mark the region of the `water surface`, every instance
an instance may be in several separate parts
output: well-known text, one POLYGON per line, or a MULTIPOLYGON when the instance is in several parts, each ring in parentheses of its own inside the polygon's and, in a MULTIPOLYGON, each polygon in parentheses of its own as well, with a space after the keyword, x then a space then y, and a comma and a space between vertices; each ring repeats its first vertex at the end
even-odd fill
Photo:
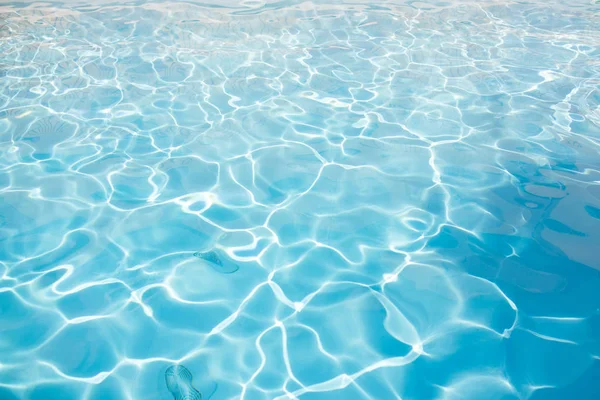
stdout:
POLYGON ((170 400, 174 389, 165 385, 165 371, 180 363, 204 399, 600 399, 600 4, 587 1, 418 2, 300 1, 265 2, 252 0, 206 3, 1 3, 0 13, 0 400, 170 400))

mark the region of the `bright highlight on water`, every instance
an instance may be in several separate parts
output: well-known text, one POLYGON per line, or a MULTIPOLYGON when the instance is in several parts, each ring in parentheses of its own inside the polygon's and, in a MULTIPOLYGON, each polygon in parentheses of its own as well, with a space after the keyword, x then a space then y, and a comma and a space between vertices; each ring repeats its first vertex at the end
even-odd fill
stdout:
POLYGON ((583 400, 600 398, 600 6, 592 0, 506 1, 240 1, 111 3, 70 0, 64 2, 0 3, 0 400, 247 400, 298 399, 583 400))

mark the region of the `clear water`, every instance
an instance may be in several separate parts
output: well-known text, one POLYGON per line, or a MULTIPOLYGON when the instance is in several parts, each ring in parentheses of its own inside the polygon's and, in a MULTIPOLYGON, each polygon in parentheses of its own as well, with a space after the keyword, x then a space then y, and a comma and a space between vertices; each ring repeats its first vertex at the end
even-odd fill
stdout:
POLYGON ((503 2, 287 2, 91 4, 2 2, 0 17, 0 400, 176 400, 180 389, 204 399, 599 399, 600 391, 600 4, 589 1, 503 2))

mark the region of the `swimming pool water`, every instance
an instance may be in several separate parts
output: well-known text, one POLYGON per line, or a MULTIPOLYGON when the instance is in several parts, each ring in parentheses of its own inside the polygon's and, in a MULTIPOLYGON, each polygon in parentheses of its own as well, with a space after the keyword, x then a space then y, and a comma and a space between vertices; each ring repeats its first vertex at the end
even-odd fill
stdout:
POLYGON ((187 398, 254 399, 600 399, 600 3, 584 0, 447 2, 269 1, 253 0, 205 3, 149 2, 122 4, 104 2, 0 3, 0 400, 166 400, 187 398))

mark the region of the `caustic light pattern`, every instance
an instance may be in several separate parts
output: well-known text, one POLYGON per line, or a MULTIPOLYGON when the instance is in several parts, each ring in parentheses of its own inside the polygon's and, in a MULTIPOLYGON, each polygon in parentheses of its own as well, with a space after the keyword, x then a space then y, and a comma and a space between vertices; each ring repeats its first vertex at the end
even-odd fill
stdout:
POLYGON ((156 2, 121 4, 73 1, 0 4, 0 400, 33 400, 326 399, 552 400, 600 399, 600 3, 586 0, 441 2, 272 1, 156 2))

